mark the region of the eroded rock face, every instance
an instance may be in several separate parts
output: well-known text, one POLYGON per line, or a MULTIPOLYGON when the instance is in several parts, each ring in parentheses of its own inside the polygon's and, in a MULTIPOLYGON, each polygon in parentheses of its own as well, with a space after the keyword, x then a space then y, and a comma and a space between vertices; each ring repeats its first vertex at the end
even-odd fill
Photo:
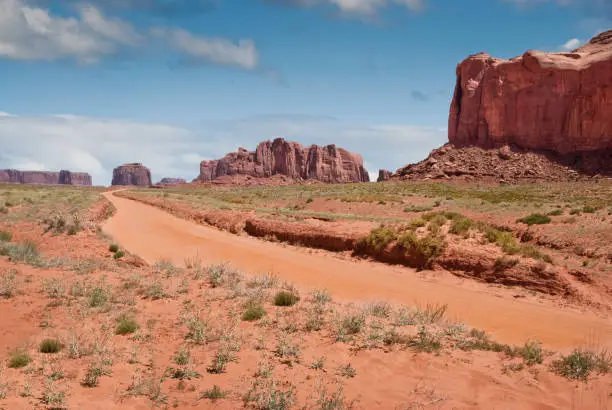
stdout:
POLYGON ((377 179, 377 182, 381 182, 386 181, 391 179, 391 177, 393 174, 392 172, 388 170, 380 169, 379 171, 379 175, 377 179))
POLYGON ((113 170, 113 174, 112 185, 115 186, 152 186, 151 174, 150 170, 141 164, 139 163, 132 163, 130 164, 125 164, 118 167, 113 170))
POLYGON ((362 157, 334 145, 304 147, 296 142, 289 142, 277 137, 274 141, 265 141, 259 144, 254 152, 241 148, 236 152, 227 154, 223 159, 202 162, 200 168, 200 174, 196 181, 207 182, 226 175, 244 174, 256 177, 270 177, 277 174, 285 175, 295 180, 316 180, 328 183, 369 182, 369 176, 363 165, 362 157))
POLYGON ((588 152, 607 151, 612 150, 612 29, 597 36, 584 46, 570 53, 547 53, 532 51, 510 60, 496 59, 484 53, 471 56, 457 66, 457 81, 449 117, 449 142, 456 146, 475 146, 490 148, 511 144, 524 149, 552 151, 563 155, 588 152))
POLYGON ((40 171, 22 171, 11 169, 4 170, 0 170, 0 183, 30 184, 47 185, 67 185, 92 186, 92 179, 90 175, 86 173, 76 173, 65 170, 62 170, 58 172, 40 171))

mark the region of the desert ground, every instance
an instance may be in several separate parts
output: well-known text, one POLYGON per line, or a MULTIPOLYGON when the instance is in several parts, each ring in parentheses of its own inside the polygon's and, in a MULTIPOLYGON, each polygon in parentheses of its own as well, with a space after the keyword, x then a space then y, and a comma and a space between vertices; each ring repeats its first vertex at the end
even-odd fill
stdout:
POLYGON ((158 408, 353 409, 606 409, 612 407, 612 320, 609 313, 612 306, 612 183, 604 179, 589 182, 514 185, 417 182, 401 182, 238 187, 195 185, 150 189, 112 189, 0 185, 0 343, 3 362, 0 371, 0 408, 139 409, 158 408))

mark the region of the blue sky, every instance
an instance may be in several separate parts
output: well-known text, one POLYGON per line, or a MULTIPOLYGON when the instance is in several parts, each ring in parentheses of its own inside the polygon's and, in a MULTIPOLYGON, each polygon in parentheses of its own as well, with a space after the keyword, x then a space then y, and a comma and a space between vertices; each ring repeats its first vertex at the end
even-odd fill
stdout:
POLYGON ((522 54, 527 49, 558 51, 576 46, 600 31, 612 28, 612 4, 606 0, 100 0, 86 1, 0 0, 0 74, 3 80, 0 104, 1 167, 52 169, 65 168, 92 173, 96 184, 108 184, 113 167, 123 162, 139 161, 150 167, 155 178, 177 175, 191 179, 197 175, 199 160, 217 157, 242 145, 252 150, 257 142, 280 135, 307 144, 333 143, 362 154, 371 174, 382 168, 394 169, 424 157, 430 150, 445 142, 448 109, 454 86, 456 64, 469 55, 484 50, 495 56, 507 58, 522 54))

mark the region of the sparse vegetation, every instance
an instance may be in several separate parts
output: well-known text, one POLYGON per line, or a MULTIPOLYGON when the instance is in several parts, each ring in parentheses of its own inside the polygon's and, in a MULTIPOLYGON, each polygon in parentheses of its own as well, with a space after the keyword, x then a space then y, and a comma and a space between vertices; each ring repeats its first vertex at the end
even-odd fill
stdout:
POLYGON ((39 347, 39 350, 41 353, 52 354, 60 352, 63 348, 64 347, 62 343, 58 340, 56 339, 52 339, 48 338, 50 339, 44 339, 41 343, 39 347))
POLYGON ((569 379, 586 381, 590 375, 594 372, 602 374, 609 373, 612 369, 612 357, 605 352, 602 352, 598 354, 592 351, 581 349, 576 349, 566 356, 563 356, 552 363, 552 370, 558 374, 569 379))
POLYGON ((115 253, 119 250, 119 246, 116 244, 113 244, 109 245, 109 251, 113 253, 115 253))
POLYGON ((551 222, 551 218, 549 216, 538 213, 534 213, 519 219, 518 218, 517 222, 521 222, 526 224, 529 225, 536 225, 547 224, 551 222))
POLYGON ((8 368, 21 368, 27 366, 32 360, 30 356, 27 351, 23 350, 16 350, 11 353, 8 363, 8 368))
POLYGON ((117 324, 115 330, 115 334, 120 335, 125 335, 133 333, 141 327, 139 325, 134 318, 128 315, 121 315, 117 320, 117 324))
POLYGON ((292 306, 296 304, 300 299, 299 295, 294 294, 296 293, 282 290, 275 294, 274 301, 275 306, 292 306))
POLYGON ((214 402, 214 401, 225 398, 227 395, 227 393, 221 389, 218 385, 213 385, 212 389, 207 390, 202 394, 202 398, 208 399, 214 402))

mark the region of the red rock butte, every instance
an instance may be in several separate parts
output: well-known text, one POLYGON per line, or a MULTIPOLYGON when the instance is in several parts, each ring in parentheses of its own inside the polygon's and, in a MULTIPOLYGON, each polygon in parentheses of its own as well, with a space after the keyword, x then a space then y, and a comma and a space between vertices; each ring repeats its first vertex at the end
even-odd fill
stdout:
POLYGON ((0 170, 0 183, 28 184, 47 185, 67 185, 90 186, 92 185, 92 177, 87 173, 76 173, 66 170, 62 170, 58 172, 40 171, 23 171, 12 169, 6 169, 4 170, 0 170))
POLYGON ((147 187, 152 185, 151 173, 149 169, 140 163, 129 163, 120 166, 114 169, 112 183, 113 186, 145 186, 147 187))
POLYGON ((200 166, 200 174, 195 181, 202 182, 209 182, 223 176, 242 174, 260 178, 267 178, 278 174, 287 176, 295 180, 315 180, 327 183, 369 182, 369 175, 364 167, 361 155, 352 153, 344 149, 332 145, 322 146, 312 145, 306 148, 296 142, 290 142, 280 138, 259 143, 255 151, 251 151, 241 148, 236 152, 230 153, 218 160, 208 161, 203 161, 200 166))
POLYGON ((476 146, 488 148, 511 144, 524 149, 552 151, 561 155, 590 151, 612 150, 612 30, 600 34, 582 47, 568 53, 547 53, 536 51, 528 51, 521 56, 508 60, 494 58, 485 53, 472 55, 458 65, 456 86, 449 114, 449 142, 455 146, 476 146))

